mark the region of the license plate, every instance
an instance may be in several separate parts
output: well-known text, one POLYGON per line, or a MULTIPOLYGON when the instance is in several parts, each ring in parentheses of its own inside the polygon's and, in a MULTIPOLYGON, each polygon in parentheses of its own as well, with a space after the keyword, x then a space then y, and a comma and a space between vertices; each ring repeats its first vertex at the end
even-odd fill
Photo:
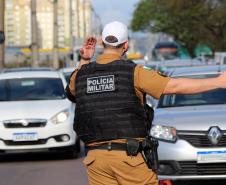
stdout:
POLYGON ((13 136, 13 141, 34 141, 38 140, 38 136, 37 133, 33 132, 29 132, 31 133, 14 133, 13 136))
POLYGON ((219 151, 201 151, 197 152, 197 162, 200 163, 215 163, 226 162, 226 150, 223 150, 219 151))

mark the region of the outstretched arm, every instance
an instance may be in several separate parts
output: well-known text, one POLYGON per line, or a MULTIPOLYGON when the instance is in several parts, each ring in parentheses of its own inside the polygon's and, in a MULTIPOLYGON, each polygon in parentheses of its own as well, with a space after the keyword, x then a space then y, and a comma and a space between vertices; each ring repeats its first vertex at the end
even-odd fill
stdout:
POLYGON ((226 88, 226 72, 222 72, 220 76, 215 78, 198 79, 180 78, 171 78, 167 84, 164 91, 163 90, 163 94, 192 94, 199 93, 215 89, 220 88, 226 88))

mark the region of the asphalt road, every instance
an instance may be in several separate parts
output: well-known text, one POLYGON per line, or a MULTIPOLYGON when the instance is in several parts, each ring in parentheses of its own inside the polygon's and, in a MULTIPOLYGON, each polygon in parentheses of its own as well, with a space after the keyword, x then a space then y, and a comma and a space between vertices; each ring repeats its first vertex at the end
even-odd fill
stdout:
POLYGON ((83 158, 81 157, 72 160, 70 159, 66 160, 62 158, 60 154, 53 153, 49 154, 25 154, 5 156, 0 156, 0 185, 88 185, 88 183, 85 169, 82 162, 83 158))
MULTIPOLYGON (((84 152, 82 152, 81 156, 76 159, 64 159, 61 154, 53 153, 48 153, 26 154, 12 155, 12 154, 5 156, 0 155, 0 185, 88 185, 86 171, 82 163, 84 152)), ((224 180, 219 181, 213 180, 206 181, 195 181, 179 182, 172 185, 225 185, 226 181, 224 180)))

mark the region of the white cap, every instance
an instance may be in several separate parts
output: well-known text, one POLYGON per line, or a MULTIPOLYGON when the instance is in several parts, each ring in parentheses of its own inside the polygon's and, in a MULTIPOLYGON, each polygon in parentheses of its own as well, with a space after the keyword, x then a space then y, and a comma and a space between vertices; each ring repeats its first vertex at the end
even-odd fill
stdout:
POLYGON ((112 22, 111 22, 106 25, 105 26, 102 32, 102 41, 106 44, 113 46, 116 46, 125 42, 128 41, 128 30, 126 25, 120 22, 116 21, 112 22))

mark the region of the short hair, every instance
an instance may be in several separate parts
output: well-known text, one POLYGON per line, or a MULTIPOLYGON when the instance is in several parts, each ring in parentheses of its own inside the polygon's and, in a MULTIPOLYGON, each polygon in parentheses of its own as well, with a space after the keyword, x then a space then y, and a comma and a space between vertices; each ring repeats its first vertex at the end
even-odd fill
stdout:
MULTIPOLYGON (((105 40, 109 43, 114 43, 118 42, 118 39, 114 36, 110 35, 106 37, 105 40)), ((120 48, 125 44, 123 43, 116 45, 118 46, 113 46, 105 43, 103 42, 104 49, 105 48, 109 48, 113 49, 120 48)))
POLYGON ((124 43, 122 43, 116 46, 113 46, 106 44, 103 42, 103 46, 104 48, 117 49, 123 47, 124 43))

